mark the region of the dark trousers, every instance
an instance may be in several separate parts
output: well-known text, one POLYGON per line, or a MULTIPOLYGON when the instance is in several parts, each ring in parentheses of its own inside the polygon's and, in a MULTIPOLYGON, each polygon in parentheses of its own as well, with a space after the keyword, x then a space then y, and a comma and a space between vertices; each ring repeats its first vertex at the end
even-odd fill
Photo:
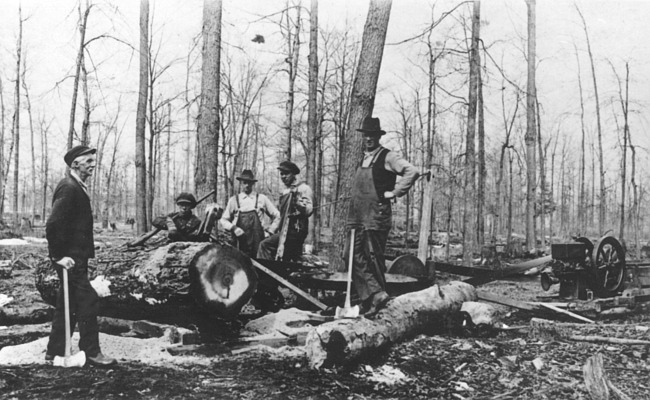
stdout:
MULTIPOLYGON (((100 351, 97 317, 99 310, 99 297, 89 281, 88 276, 88 261, 83 259, 75 259, 75 267, 68 270, 68 278, 70 313, 70 327, 72 332, 78 323, 80 336, 79 349, 85 352, 87 356, 95 357, 100 351)), ((61 283, 58 292, 56 308, 54 313, 47 351, 48 354, 63 356, 65 347, 65 324, 63 278, 62 268, 59 264, 53 263, 61 283)))
MULTIPOLYGON (((382 291, 386 291, 385 275, 386 271, 386 266, 384 253, 389 232, 381 230, 366 230, 357 228, 355 234, 353 264, 353 284, 359 298, 362 302, 366 301, 375 294, 382 291)), ((344 252, 346 266, 349 259, 349 253, 350 241, 347 239, 344 252)))
MULTIPOLYGON (((300 235, 292 234, 289 232, 285 241, 283 259, 286 260, 295 259, 302 255, 302 248, 306 235, 300 235)), ((280 234, 277 233, 265 239, 260 243, 256 258, 265 259, 274 259, 279 245, 280 234)))

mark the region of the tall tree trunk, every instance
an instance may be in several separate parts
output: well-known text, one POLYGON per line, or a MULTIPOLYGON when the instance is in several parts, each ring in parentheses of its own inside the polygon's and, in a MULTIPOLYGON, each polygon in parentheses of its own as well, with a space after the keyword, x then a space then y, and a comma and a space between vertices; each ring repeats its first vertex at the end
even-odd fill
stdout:
MULTIPOLYGON (((318 112, 317 96, 318 74, 318 0, 311 0, 310 20, 309 61, 308 113, 308 125, 307 138, 309 145, 306 152, 307 158, 307 180, 309 185, 314 191, 314 199, 318 204, 320 199, 319 184, 321 177, 321 171, 319 168, 320 147, 321 139, 319 135, 320 131, 319 127, 320 123, 318 112)), ((315 208, 309 222, 309 231, 306 243, 312 245, 315 250, 318 250, 319 245, 320 219, 320 208, 315 208)))
POLYGON ((205 0, 203 14, 203 40, 202 63, 201 98, 198 126, 197 161, 194 180, 196 193, 202 195, 215 189, 212 201, 216 201, 218 168, 219 118, 220 61, 221 45, 221 30, 222 4, 221 0, 205 0))
POLYGON ((165 161, 166 168, 165 179, 165 201, 163 209, 166 210, 170 210, 171 206, 170 202, 173 195, 170 191, 170 175, 173 170, 170 158, 171 146, 171 103, 168 103, 167 112, 167 118, 168 122, 167 129, 165 161))
POLYGON ((34 131, 31 103, 25 77, 26 73, 26 60, 23 64, 23 70, 21 83, 24 90, 29 121, 30 137, 31 170, 31 190, 30 194, 31 210, 31 216, 30 220, 32 225, 34 225, 35 221, 37 197, 36 178, 36 158, 35 154, 34 131))
POLYGON ((16 59, 16 73, 15 96, 15 104, 13 141, 13 145, 16 151, 14 161, 14 199, 13 203, 14 227, 19 226, 18 201, 19 195, 18 191, 19 183, 19 175, 20 133, 20 99, 21 65, 22 43, 22 23, 23 23, 21 6, 19 4, 19 34, 17 42, 16 59))
POLYGON ((518 90, 516 94, 515 108, 513 112, 512 117, 509 122, 506 113, 505 91, 502 91, 501 101, 502 105, 502 112, 505 134, 505 138, 500 151, 499 164, 498 168, 499 168, 496 185, 496 198, 495 202, 496 206, 496 219, 495 228, 492 234, 494 240, 497 232, 501 233, 504 225, 502 222, 507 215, 504 211, 504 206, 501 195, 503 186, 503 181, 505 165, 505 158, 510 147, 511 149, 510 138, 516 118, 520 100, 518 90))
POLYGON ((145 145, 146 113, 148 92, 149 48, 148 32, 149 20, 149 0, 141 0, 140 5, 140 52, 139 91, 136 120, 136 149, 135 156, 136 178, 136 214, 137 232, 139 235, 143 233, 148 229, 147 212, 147 179, 145 145))
POLYGON ((91 7, 87 0, 85 10, 82 14, 81 3, 79 5, 79 13, 80 21, 79 25, 80 41, 76 62, 76 69, 74 79, 72 97, 72 102, 69 122, 69 126, 67 148, 69 149, 73 147, 73 141, 75 133, 74 123, 75 125, 77 98, 81 67, 83 62, 83 56, 85 48, 85 37, 88 17, 90 12, 91 7))
POLYGON ((90 95, 88 89, 88 76, 85 64, 85 57, 82 56, 81 68, 82 74, 82 85, 84 101, 84 117, 82 123, 81 140, 81 144, 88 146, 90 142, 89 134, 90 116, 91 112, 90 103, 90 95))
POLYGON ((287 43, 287 57, 284 59, 287 65, 288 83, 287 100, 285 104, 285 114, 286 118, 285 122, 286 140, 284 154, 286 160, 291 160, 292 156, 293 120, 294 105, 295 101, 295 82, 297 77, 300 45, 301 15, 301 6, 295 7, 296 13, 296 19, 293 24, 290 17, 291 8, 287 2, 286 13, 285 11, 287 33, 285 38, 287 43))
POLYGON ((536 4, 535 0, 526 0, 528 13, 528 58, 527 63, 528 67, 527 96, 526 102, 527 106, 527 128, 525 137, 526 149, 527 173, 526 220, 526 242, 528 251, 533 251, 536 245, 535 228, 536 176, 536 156, 535 152, 536 132, 536 126, 535 103, 536 96, 535 75, 536 49, 536 17, 535 10, 536 4))
MULTIPOLYGON (((372 115, 377 85, 392 2, 392 0, 371 0, 362 38, 362 46, 353 86, 349 112, 341 157, 340 179, 337 188, 338 197, 335 209, 335 221, 346 221, 349 205, 349 197, 354 174, 362 159, 362 136, 356 132, 365 117, 372 115)), ((330 255, 330 269, 335 270, 341 269, 343 262, 341 255, 346 236, 346 228, 344 223, 335 224, 333 231, 333 244, 330 255)))
POLYGON ((576 9, 582 21, 585 35, 590 62, 593 82, 596 112, 598 152, 599 164, 599 174, 600 192, 598 221, 599 234, 603 234, 605 231, 606 217, 606 192, 605 181, 604 160, 602 140, 602 134, 600 108, 598 89, 595 70, 595 65, 586 22, 580 10, 576 4, 576 9))
POLYGON ((486 201, 486 178, 487 180, 485 153, 485 129, 482 79, 480 69, 480 57, 479 55, 478 98, 478 170, 479 174, 478 181, 477 212, 477 221, 478 245, 480 249, 485 243, 485 232, 484 205, 486 201))
POLYGON ((539 212, 540 218, 540 232, 541 248, 545 249, 546 223, 545 217, 546 211, 546 202, 548 197, 546 183, 545 158, 545 149, 543 145, 540 115, 539 103, 536 96, 535 100, 537 128, 537 136, 539 160, 540 190, 540 208, 539 212))
MULTIPOLYGON (((625 82, 625 92, 624 94, 620 78, 614 68, 613 64, 610 64, 618 81, 619 89, 619 100, 622 110, 624 120, 623 135, 623 140, 621 164, 621 192, 620 215, 619 240, 624 243, 625 239, 625 212, 626 190, 626 178, 627 152, 628 142, 631 149, 634 149, 629 140, 630 136, 629 131, 628 113, 629 109, 629 92, 628 88, 629 82, 629 63, 626 62, 625 67, 626 71, 625 82)), ((634 184, 634 178, 632 175, 632 181, 634 184)))
POLYGON ((574 45, 577 65, 578 83, 580 98, 580 110, 581 132, 580 157, 579 172, 579 195, 577 215, 578 223, 578 228, 581 235, 586 235, 586 227, 587 219, 586 210, 587 206, 586 201, 586 184, 585 177, 586 163, 585 156, 586 152, 585 145, 586 134, 585 123, 585 115, 583 91, 581 80, 581 75, 580 62, 577 49, 574 45))
POLYGON ((4 88, 2 83, 2 79, 0 76, 0 221, 4 220, 3 219, 4 213, 4 204, 6 185, 6 170, 4 166, 5 162, 5 157, 4 153, 5 149, 5 115, 4 92, 4 88))
POLYGON ((49 166, 48 143, 47 139, 49 128, 49 123, 47 127, 43 128, 44 123, 41 121, 41 127, 40 131, 41 137, 41 150, 42 158, 41 162, 42 184, 42 207, 41 220, 42 222, 46 221, 47 202, 48 198, 47 192, 49 180, 49 166))
POLYGON ((480 0, 474 0, 473 5, 472 28, 470 55, 470 64, 466 144, 464 172, 465 173, 464 192, 463 233, 463 263, 467 266, 471 266, 476 243, 476 153, 475 148, 479 77, 480 70, 479 51, 480 29, 480 0))

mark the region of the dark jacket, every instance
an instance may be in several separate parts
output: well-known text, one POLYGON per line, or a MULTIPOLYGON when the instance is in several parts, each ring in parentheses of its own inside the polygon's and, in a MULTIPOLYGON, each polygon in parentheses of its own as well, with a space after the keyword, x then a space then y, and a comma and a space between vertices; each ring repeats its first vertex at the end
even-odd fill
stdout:
POLYGON ((52 210, 46 224, 46 237, 48 242, 49 254, 52 259, 57 260, 66 257, 85 259, 94 258, 93 216, 89 197, 78 182, 69 174, 60 181, 53 194, 52 210))

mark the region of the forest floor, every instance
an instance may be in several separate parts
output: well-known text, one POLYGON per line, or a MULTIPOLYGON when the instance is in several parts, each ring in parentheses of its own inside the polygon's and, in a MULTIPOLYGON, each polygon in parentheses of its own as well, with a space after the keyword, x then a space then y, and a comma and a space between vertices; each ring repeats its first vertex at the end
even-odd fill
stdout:
MULTIPOLYGON (((365 359, 362 363, 338 369, 309 370, 303 353, 296 351, 261 350, 238 354, 185 357, 120 357, 119 365, 104 369, 87 366, 83 368, 59 368, 41 361, 0 367, 0 398, 11 399, 276 399, 590 399, 583 375, 583 368, 588 358, 598 353, 603 354, 606 373, 612 384, 633 399, 650 399, 650 347, 641 345, 587 343, 558 339, 545 341, 529 336, 529 323, 534 314, 498 306, 502 322, 515 329, 493 332, 432 332, 392 346, 372 359, 365 359)), ((13 301, 0 309, 0 326, 3 313, 11 309, 33 310, 31 323, 48 322, 48 307, 41 299, 34 285, 34 275, 30 262, 46 254, 46 244, 33 243, 27 246, 5 246, 0 252, 5 258, 22 256, 24 261, 9 277, 0 278, 0 295, 13 297, 13 301)), ((575 327, 572 334, 650 340, 650 314, 638 314, 575 327)), ((479 291, 513 299, 537 301, 537 296, 553 294, 541 291, 539 279, 523 278, 518 280, 498 281, 479 287, 479 291)), ((44 350, 47 332, 41 330, 34 333, 11 337, 1 336, 0 347, 21 345, 44 350)), ((98 240, 109 249, 131 239, 130 230, 98 234, 98 240)), ((109 355, 124 354, 124 342, 107 340, 103 351, 109 355)), ((440 284, 454 278, 447 275, 438 277, 440 284)))

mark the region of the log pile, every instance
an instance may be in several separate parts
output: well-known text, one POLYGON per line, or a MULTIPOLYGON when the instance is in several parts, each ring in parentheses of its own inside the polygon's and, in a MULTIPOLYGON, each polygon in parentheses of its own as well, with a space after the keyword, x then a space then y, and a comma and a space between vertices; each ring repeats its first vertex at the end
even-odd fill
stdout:
POLYGON ((464 301, 475 301, 477 297, 474 287, 462 282, 453 282, 441 287, 436 285, 420 291, 405 294, 394 299, 372 319, 362 318, 337 320, 320 325, 308 334, 305 345, 310 367, 315 369, 337 365, 342 365, 353 362, 363 356, 371 354, 384 347, 433 330, 443 324, 449 314, 459 311, 464 301))

